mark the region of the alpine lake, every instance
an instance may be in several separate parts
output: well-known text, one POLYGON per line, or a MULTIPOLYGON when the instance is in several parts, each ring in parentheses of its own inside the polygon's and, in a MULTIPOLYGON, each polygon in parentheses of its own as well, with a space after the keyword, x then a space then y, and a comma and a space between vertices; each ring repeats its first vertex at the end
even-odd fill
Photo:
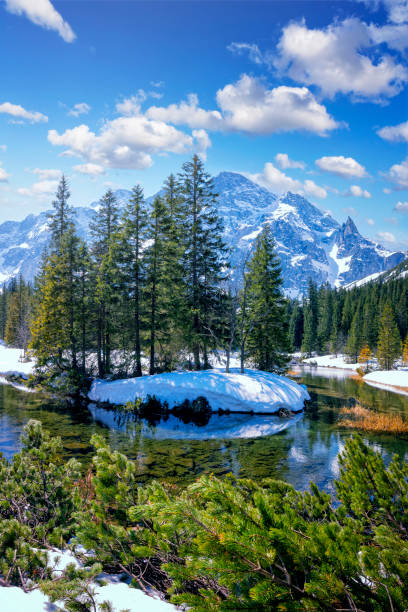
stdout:
MULTIPOLYGON (((137 462, 140 484, 155 479, 182 484, 189 483, 203 473, 213 473, 218 476, 232 472, 237 476, 255 479, 274 478, 285 480, 301 490, 307 489, 311 480, 327 492, 334 493, 334 481, 339 475, 338 455, 353 430, 341 427, 340 409, 357 401, 374 410, 408 415, 408 397, 372 387, 352 377, 350 372, 309 367, 296 371, 295 380, 307 386, 311 399, 304 412, 290 417, 244 414, 213 414, 208 420, 184 422, 171 415, 165 419, 140 419, 120 409, 105 409, 92 404, 87 407, 54 402, 40 394, 21 391, 10 385, 0 384, 0 451, 9 460, 20 448, 20 436, 23 428, 29 419, 38 419, 50 433, 62 437, 65 458, 75 457, 81 461, 85 470, 93 454, 90 438, 95 432, 103 435, 111 446, 137 462)), ((364 432, 361 436, 383 455, 386 461, 396 452, 403 459, 408 459, 408 437, 398 437, 388 434, 368 434, 364 432)))

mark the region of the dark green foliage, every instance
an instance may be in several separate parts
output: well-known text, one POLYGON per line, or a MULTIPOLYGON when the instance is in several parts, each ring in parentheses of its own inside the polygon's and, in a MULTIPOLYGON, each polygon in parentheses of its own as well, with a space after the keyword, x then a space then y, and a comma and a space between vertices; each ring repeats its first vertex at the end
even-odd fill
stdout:
POLYGON ((155 588, 170 595, 175 603, 187 604, 192 611, 255 610, 404 612, 408 605, 408 464, 394 457, 387 468, 381 456, 357 437, 348 440, 341 456, 336 504, 313 484, 308 492, 297 492, 290 484, 269 479, 258 482, 231 476, 220 479, 207 474, 185 489, 153 482, 147 486, 138 486, 138 465, 112 449, 99 437, 92 438, 97 450, 87 487, 73 481, 78 477, 75 464, 60 466, 56 459, 60 443, 43 433, 38 423, 30 423, 25 430, 22 451, 11 464, 2 463, 2 481, 5 485, 0 507, 0 570, 3 583, 22 585, 25 589, 38 583, 53 601, 62 600, 66 610, 110 611, 109 602, 97 607, 94 598, 97 587, 94 583, 101 569, 125 572, 140 589, 155 588), (60 546, 70 534, 93 553, 92 567, 76 569, 72 564, 56 579, 47 568, 46 554, 39 549, 58 540, 60 546), (46 505, 52 488, 52 512, 46 505), (40 488, 45 474, 47 487, 40 488), (77 510, 72 514, 74 499, 77 510), (33 491, 27 491, 29 480, 33 491))
POLYGON ((384 369, 388 370, 392 368, 397 358, 401 356, 402 348, 400 334, 394 318, 392 309, 390 304, 386 304, 383 311, 380 323, 378 342, 378 359, 380 364, 384 369))
POLYGON ((356 438, 348 441, 340 460, 341 474, 336 490, 341 505, 333 505, 331 498, 312 484, 310 492, 300 493, 284 482, 268 480, 258 483, 229 476, 221 480, 212 476, 204 476, 183 491, 155 483, 143 488, 137 486, 137 466, 118 453, 112 451, 99 439, 94 440, 98 448, 93 481, 95 496, 78 516, 80 541, 97 552, 96 556, 103 564, 121 568, 137 582, 169 590, 174 602, 187 604, 196 611, 219 610, 359 610, 403 612, 408 604, 407 560, 408 534, 408 467, 395 458, 387 469, 380 455, 356 438))
POLYGON ((267 371, 283 372, 288 362, 287 353, 289 346, 286 301, 282 292, 282 279, 279 259, 276 253, 274 240, 269 226, 267 224, 256 240, 253 254, 247 265, 245 280, 246 293, 245 302, 241 306, 241 313, 244 331, 246 337, 245 354, 252 359, 257 368, 267 371))
MULTIPOLYGON (((401 263, 387 280, 378 280, 350 289, 337 289, 324 285, 318 290, 310 281, 308 293, 301 308, 301 313, 304 319, 301 342, 302 352, 309 356, 314 352, 325 353, 345 352, 351 361, 356 361, 363 346, 368 345, 383 368, 391 369, 401 355, 402 349, 400 343, 406 337, 408 321, 408 278, 402 273, 405 269, 401 263), (385 314, 389 323, 384 323, 385 314), (391 356, 384 359, 383 353, 391 356), (380 342, 380 328, 382 329, 380 342)), ((291 313, 296 312, 296 300, 291 302, 291 313)))

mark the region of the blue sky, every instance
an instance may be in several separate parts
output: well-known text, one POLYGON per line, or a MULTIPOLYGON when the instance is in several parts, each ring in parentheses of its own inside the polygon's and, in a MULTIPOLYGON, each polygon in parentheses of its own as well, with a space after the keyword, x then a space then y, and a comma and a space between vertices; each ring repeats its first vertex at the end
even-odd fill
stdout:
POLYGON ((100 1, 0 0, 0 53, 3 60, 0 91, 0 220, 19 219, 50 207, 61 170, 70 178, 73 205, 85 205, 98 199, 108 186, 128 188, 140 182, 148 195, 159 189, 164 178, 196 152, 203 156, 212 175, 224 170, 243 172, 275 193, 298 192, 342 221, 350 214, 363 234, 392 247, 408 247, 408 64, 408 8, 406 0, 312 1, 148 1, 100 1))

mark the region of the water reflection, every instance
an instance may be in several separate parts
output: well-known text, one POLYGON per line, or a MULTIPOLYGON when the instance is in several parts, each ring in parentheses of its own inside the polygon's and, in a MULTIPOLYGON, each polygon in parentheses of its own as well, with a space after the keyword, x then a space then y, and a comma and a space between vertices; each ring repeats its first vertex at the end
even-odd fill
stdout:
MULTIPOLYGON (((238 476, 258 479, 268 477, 284 479, 300 489, 307 488, 311 480, 328 491, 333 491, 333 484, 339 473, 338 454, 352 432, 341 428, 338 422, 339 409, 345 404, 357 401, 376 410, 399 412, 408 415, 408 398, 386 391, 375 389, 348 376, 306 369, 301 374, 300 382, 306 384, 312 399, 306 412, 286 420, 276 416, 258 415, 212 415, 207 425, 184 423, 172 416, 158 422, 138 421, 115 411, 104 411, 96 406, 91 406, 90 410, 56 404, 36 394, 25 394, 8 386, 0 385, 0 450, 9 458, 18 450, 20 433, 25 423, 31 418, 39 419, 51 433, 62 437, 66 457, 78 456, 86 467, 93 452, 89 442, 92 433, 99 433, 114 447, 137 461, 139 482, 159 479, 182 483, 190 482, 203 473, 211 472, 220 475, 232 472, 238 476)), ((408 460, 408 441, 388 435, 365 435, 365 439, 388 458, 395 452, 408 460)))
POLYGON ((200 423, 193 420, 179 418, 171 414, 151 422, 145 419, 139 419, 132 414, 113 409, 109 410, 90 403, 89 409, 96 423, 121 431, 134 438, 142 436, 156 440, 174 439, 181 440, 198 440, 244 438, 252 438, 273 435, 283 431, 298 421, 304 415, 301 413, 286 418, 272 415, 231 414, 227 415, 212 414, 207 418, 205 423, 200 423))

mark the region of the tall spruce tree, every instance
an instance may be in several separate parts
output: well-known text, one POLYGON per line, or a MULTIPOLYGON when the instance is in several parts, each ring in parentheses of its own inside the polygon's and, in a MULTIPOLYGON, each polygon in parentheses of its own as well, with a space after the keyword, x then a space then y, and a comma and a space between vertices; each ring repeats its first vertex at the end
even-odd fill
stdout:
POLYGON ((215 207, 217 195, 214 190, 213 182, 209 174, 205 171, 203 162, 196 154, 191 161, 185 163, 179 176, 183 201, 186 237, 184 255, 184 270, 186 285, 186 302, 188 306, 189 316, 188 325, 185 330, 189 338, 189 343, 192 349, 195 369, 199 370, 201 366, 200 353, 203 353, 203 362, 204 368, 208 367, 208 347, 211 337, 210 329, 212 315, 218 301, 218 287, 224 276, 224 271, 226 267, 226 250, 222 238, 222 226, 215 207))
POLYGON ((118 316, 120 320, 122 339, 121 343, 124 349, 131 352, 132 357, 132 375, 137 376, 142 376, 142 342, 141 335, 145 313, 143 302, 143 293, 145 288, 146 276, 144 252, 143 246, 147 238, 147 214, 142 186, 138 185, 132 189, 132 193, 121 220, 119 231, 114 235, 110 249, 109 264, 112 268, 112 285, 115 289, 118 302, 118 316))
POLYGON ((317 333, 318 329, 318 296, 316 284, 310 278, 308 285, 308 293, 304 305, 304 332, 302 346, 301 348, 302 352, 309 356, 318 349, 318 337, 317 333))
POLYGON ((254 252, 248 264, 246 276, 247 292, 246 300, 245 327, 248 332, 247 339, 246 353, 254 362, 257 368, 267 371, 282 372, 287 364, 288 360, 287 353, 289 346, 287 312, 285 300, 282 291, 282 282, 280 261, 275 249, 275 244, 270 226, 266 224, 263 230, 256 240, 254 252))
POLYGON ((386 304, 382 313, 379 332, 377 356, 380 366, 386 370, 391 370, 395 362, 401 355, 402 350, 400 335, 390 303, 386 304))
POLYGON ((62 175, 58 187, 56 194, 56 199, 52 202, 53 210, 48 216, 49 223, 48 224, 51 235, 51 249, 60 252, 62 239, 64 235, 68 230, 73 228, 73 212, 72 208, 68 203, 70 196, 69 186, 65 175, 62 175))
POLYGON ((95 284, 96 288, 95 295, 97 338, 97 351, 98 373, 99 377, 103 377, 111 372, 111 350, 112 330, 114 317, 112 311, 112 293, 111 289, 112 279, 109 273, 112 268, 107 263, 108 256, 113 234, 117 231, 119 214, 117 201, 112 191, 108 190, 100 200, 99 205, 90 225, 92 244, 91 248, 94 265, 95 284))

